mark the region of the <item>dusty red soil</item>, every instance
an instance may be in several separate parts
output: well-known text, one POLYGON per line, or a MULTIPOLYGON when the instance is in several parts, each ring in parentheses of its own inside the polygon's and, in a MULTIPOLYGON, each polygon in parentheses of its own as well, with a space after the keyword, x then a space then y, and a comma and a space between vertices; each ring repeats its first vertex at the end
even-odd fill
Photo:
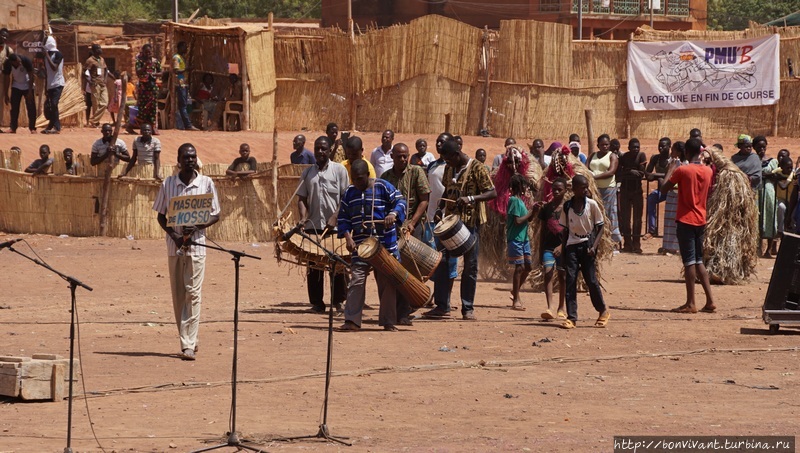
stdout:
MULTIPOLYGON (((761 320, 761 308, 775 261, 760 260, 757 277, 745 286, 713 286, 718 313, 689 315, 668 312, 684 301, 679 259, 655 254, 661 239, 644 241, 645 255, 619 255, 605 265, 605 295, 613 314, 607 329, 591 328, 596 316, 586 294, 579 294, 579 328, 567 332, 537 318, 544 306, 544 294, 527 292, 523 296, 528 312, 510 311, 506 282, 479 281, 476 305, 477 322, 420 320, 396 333, 385 333, 377 326, 377 310, 367 311, 363 332, 334 335, 333 369, 328 424, 333 435, 350 437, 352 448, 312 441, 285 443, 273 438, 316 434, 323 398, 327 317, 308 313, 304 275, 299 269, 275 263, 272 244, 222 243, 263 257, 262 261, 244 260, 242 270, 237 429, 270 450, 381 451, 612 451, 613 435, 793 435, 799 431, 798 331, 785 328, 771 336, 761 320)), ((182 362, 172 314, 164 241, 131 241, 113 238, 63 238, 22 235, 46 262, 94 286, 94 291, 77 290, 82 365, 87 398, 79 380, 76 389, 72 445, 75 451, 101 451, 90 430, 90 421, 105 451, 139 452, 188 451, 222 441, 229 427, 234 268, 228 256, 211 250, 207 265, 198 361, 182 362)), ((0 250, 0 355, 28 356, 41 352, 69 355, 69 292, 64 281, 9 251, 0 250)), ((60 452, 66 444, 67 403, 4 401, 0 408, 0 452, 60 452)), ((212 134, 169 131, 162 136, 167 160, 181 142, 194 141, 204 162, 232 160, 241 141, 250 142, 258 159, 271 159, 271 134, 241 133, 212 134)), ((69 131, 57 137, 0 134, 0 147, 21 146, 28 161, 43 140, 87 151, 97 132, 69 131)), ((467 138, 467 148, 490 147, 490 157, 503 145, 500 139, 467 138)), ((287 162, 292 132, 281 133, 280 160, 287 162)), ((369 281, 368 302, 377 308, 375 281, 369 281)), ((769 145, 773 152, 792 143, 788 138, 769 145)), ((417 137, 401 133, 398 139, 411 142, 417 137)), ((369 142, 377 145, 378 134, 368 134, 369 142)), ((656 141, 645 141, 645 150, 652 150, 656 141)), ((14 248, 29 252, 24 242, 14 248)), ((0 235, 0 242, 18 236, 0 235)))

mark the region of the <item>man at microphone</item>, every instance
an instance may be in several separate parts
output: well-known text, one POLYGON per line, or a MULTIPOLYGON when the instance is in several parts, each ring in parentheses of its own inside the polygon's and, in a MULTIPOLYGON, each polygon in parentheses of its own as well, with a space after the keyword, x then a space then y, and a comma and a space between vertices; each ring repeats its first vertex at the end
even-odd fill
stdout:
POLYGON ((181 168, 178 174, 166 178, 162 184, 152 209, 158 212, 158 223, 166 233, 169 272, 175 318, 178 329, 181 347, 181 358, 185 360, 194 360, 198 349, 198 335, 201 307, 201 292, 206 254, 205 247, 193 244, 205 244, 205 229, 219 220, 220 207, 217 192, 213 181, 207 176, 197 173, 197 152, 192 144, 187 143, 180 146, 178 153, 181 168), (168 227, 167 214, 170 201, 173 197, 212 194, 211 214, 207 223, 183 227, 168 227))
MULTIPOLYGON (((316 163, 303 171, 297 193, 299 218, 297 228, 315 235, 335 232, 336 218, 342 196, 349 186, 348 172, 343 165, 330 160, 332 143, 329 137, 321 136, 314 142, 314 155, 316 163)), ((309 301, 314 313, 324 313, 326 308, 324 300, 325 272, 311 267, 315 264, 310 262, 307 271, 307 284, 309 301)), ((346 297, 347 285, 344 274, 336 274, 334 281, 333 305, 340 312, 341 306, 346 297)))

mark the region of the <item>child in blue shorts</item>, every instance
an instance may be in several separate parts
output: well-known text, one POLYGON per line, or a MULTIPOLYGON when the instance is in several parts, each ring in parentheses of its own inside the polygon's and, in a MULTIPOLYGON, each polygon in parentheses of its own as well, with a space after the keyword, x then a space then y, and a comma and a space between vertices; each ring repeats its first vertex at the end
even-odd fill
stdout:
POLYGON ((513 175, 510 181, 510 187, 511 195, 508 202, 507 211, 506 227, 509 263, 515 266, 512 285, 512 310, 526 310, 519 297, 519 289, 531 271, 531 250, 528 235, 528 222, 537 210, 528 211, 521 198, 529 182, 521 174, 513 175))

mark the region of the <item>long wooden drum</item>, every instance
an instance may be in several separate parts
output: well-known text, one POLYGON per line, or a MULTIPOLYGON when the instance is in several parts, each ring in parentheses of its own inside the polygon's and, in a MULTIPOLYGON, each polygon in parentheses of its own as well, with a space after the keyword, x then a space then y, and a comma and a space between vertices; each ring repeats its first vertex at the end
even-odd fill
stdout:
POLYGON ((362 258, 375 268, 376 271, 389 278, 394 286, 405 296, 411 306, 415 308, 422 308, 431 298, 431 292, 430 288, 416 278, 406 269, 382 246, 375 237, 368 238, 358 246, 358 256, 362 258))
POLYGON ((456 257, 464 255, 474 247, 476 242, 476 236, 471 234, 470 232, 457 215, 448 215, 434 227, 434 234, 442 243, 449 252, 449 255, 456 257))
POLYGON ((398 247, 400 251, 402 266, 417 278, 423 281, 429 280, 442 260, 442 253, 436 250, 413 236, 408 236, 408 238, 401 234, 398 238, 398 247))

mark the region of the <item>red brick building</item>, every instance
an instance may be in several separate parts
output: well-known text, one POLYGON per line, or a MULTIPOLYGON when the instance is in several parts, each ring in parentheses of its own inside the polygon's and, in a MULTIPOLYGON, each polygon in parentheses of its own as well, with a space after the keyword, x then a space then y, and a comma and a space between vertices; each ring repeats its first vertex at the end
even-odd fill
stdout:
MULTIPOLYGON (((574 36, 578 38, 578 4, 583 3, 583 38, 626 39, 638 26, 650 24, 650 0, 443 0, 439 1, 421 0, 350 0, 352 4, 352 13, 355 24, 362 29, 371 26, 384 27, 399 23, 406 23, 418 17, 430 14, 437 14, 456 19, 477 27, 499 28, 500 20, 523 19, 571 24, 575 31, 574 36)), ((707 0, 653 0, 653 28, 663 30, 705 30, 707 22, 707 0)), ((322 27, 337 26, 347 30, 347 0, 322 0, 322 27)))

